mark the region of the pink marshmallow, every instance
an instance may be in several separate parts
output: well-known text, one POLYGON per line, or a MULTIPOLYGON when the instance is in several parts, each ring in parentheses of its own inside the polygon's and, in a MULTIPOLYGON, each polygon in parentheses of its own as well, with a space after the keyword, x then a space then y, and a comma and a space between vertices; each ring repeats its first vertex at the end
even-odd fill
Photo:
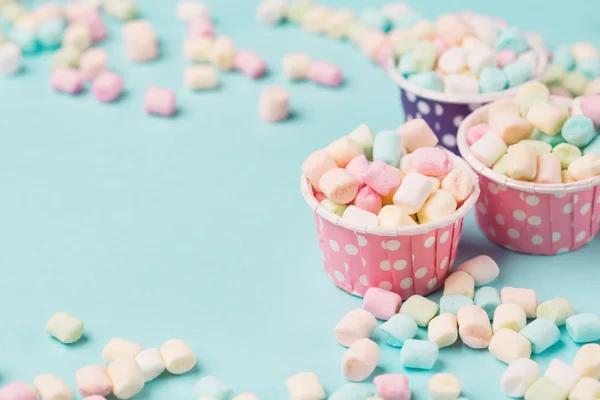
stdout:
POLYGON ((415 150, 411 155, 411 159, 412 167, 418 172, 426 176, 440 177, 444 176, 451 171, 453 167, 453 163, 446 152, 440 148, 436 147, 423 147, 415 150))
POLYGON ((470 146, 474 143, 476 142, 484 136, 489 130, 489 125, 485 124, 482 123, 471 127, 467 130, 467 134, 466 136, 468 145, 470 146))
POLYGON ((165 116, 172 116, 176 110, 176 96, 174 91, 155 87, 150 87, 147 92, 144 99, 144 109, 146 113, 151 114, 165 116))
POLYGON ((343 79, 343 75, 341 69, 336 65, 332 63, 323 61, 313 61, 310 65, 307 74, 307 78, 312 81, 318 84, 330 87, 336 87, 340 86, 343 79))
POLYGON ((320 192, 315 192, 314 195, 315 198, 319 203, 326 199, 327 199, 327 197, 324 193, 320 192))
POLYGON ((400 126, 396 131, 400 136, 402 140, 402 144, 406 150, 410 153, 419 148, 424 147, 432 147, 438 144, 438 139, 427 123, 422 119, 418 118, 408 121, 400 126))
POLYGON ((580 107, 583 115, 591 119, 597 129, 600 125, 600 95, 590 95, 588 96, 584 96, 580 98, 580 107))
POLYGON ((436 36, 433 40, 433 42, 436 47, 437 55, 438 57, 450 48, 448 44, 441 38, 436 36))
POLYGON ((249 51, 243 50, 236 53, 233 62, 233 68, 241 72, 246 76, 250 78, 255 79, 262 77, 265 74, 267 67, 266 63, 264 59, 258 55, 249 51))
POLYGON ((371 287, 366 292, 363 299, 363 309, 367 311, 380 320, 387 320, 396 314, 397 314, 402 302, 401 296, 396 293, 392 292, 376 287, 371 287))
POLYGON ((80 70, 86 79, 92 80, 98 76, 102 72, 107 68, 108 62, 108 56, 105 50, 101 48, 90 48, 83 53, 81 57, 79 66, 80 70))
POLYGON ((107 372, 107 368, 101 365, 91 365, 89 366, 83 367, 76 371, 75 377, 77 386, 79 391, 83 396, 100 395, 106 396, 112 392, 113 386, 112 382, 109 377, 107 372))
POLYGON ((92 85, 92 92, 97 99, 102 102, 112 102, 119 98, 123 90, 124 85, 122 77, 114 72, 106 71, 100 74, 94 81, 92 85))
POLYGON ((99 42, 105 39, 107 35, 107 28, 99 12, 95 10, 90 9, 86 9, 74 15, 73 22, 80 22, 89 25, 91 37, 93 42, 99 42))
POLYGON ((573 97, 569 91, 569 90, 560 86, 554 86, 549 89, 551 95, 559 96, 564 97, 571 98, 573 97))
POLYGON ((382 200, 380 195, 371 188, 366 186, 359 191, 354 201, 354 205, 357 207, 374 214, 378 214, 382 207, 382 200))
POLYGON ((388 41, 395 45, 405 37, 408 35, 408 32, 404 30, 398 29, 392 29, 387 35, 388 41))
POLYGON ((84 82, 84 77, 82 73, 78 70, 70 68, 57 68, 52 74, 50 82, 51 86, 56 90, 64 93, 73 94, 77 94, 83 90, 84 82))
POLYGON ((381 195, 388 195, 401 184, 402 178, 398 170, 390 166, 383 161, 377 160, 370 164, 368 170, 361 176, 364 183, 381 195))
POLYGON ((37 400, 37 394, 34 388, 26 383, 18 381, 8 384, 0 389, 0 400, 37 400))
POLYGON ((359 189, 362 189, 365 185, 364 180, 363 182, 362 176, 369 168, 369 163, 365 155, 360 155, 355 157, 346 165, 345 169, 353 175, 357 180, 359 185, 359 189))
POLYGON ((409 381, 407 376, 400 374, 383 374, 374 378, 373 381, 377 389, 377 394, 385 400, 411 400, 411 393, 409 387, 409 381))
POLYGON ((513 63, 517 60, 517 56, 515 52, 511 50, 505 50, 498 52, 496 55, 496 64, 498 68, 503 68, 508 65, 513 63))
POLYGON ((354 200, 358 192, 358 184, 355 178, 343 168, 335 168, 326 172, 319 181, 319 186, 322 191, 329 199, 338 204, 348 204, 354 200))
POLYGON ((383 68, 386 69, 388 68, 388 63, 391 57, 394 53, 394 48, 392 44, 387 42, 382 45, 376 50, 375 59, 378 64, 383 68))
POLYGON ((315 189, 320 192, 319 181, 323 175, 330 170, 338 167, 331 155, 324 150, 319 150, 309 155, 302 165, 301 170, 315 189))
POLYGON ((212 22, 209 18, 196 18, 189 22, 188 29, 188 35, 190 38, 207 37, 211 37, 211 38, 215 36, 215 31, 214 26, 212 22))
POLYGON ((544 154, 538 155, 537 160, 537 172, 534 181, 538 183, 549 184, 557 184, 562 182, 561 165, 560 157, 553 153, 544 154))

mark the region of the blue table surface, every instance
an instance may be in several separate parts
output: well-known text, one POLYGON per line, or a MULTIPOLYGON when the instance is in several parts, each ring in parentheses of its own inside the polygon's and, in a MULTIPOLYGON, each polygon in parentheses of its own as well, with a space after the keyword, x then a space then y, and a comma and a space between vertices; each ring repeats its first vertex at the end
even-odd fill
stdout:
MULTIPOLYGON (((285 380, 296 372, 315 371, 330 394, 346 382, 339 369, 344 349, 334 341, 331 330, 344 313, 361 305, 361 300, 334 287, 323 270, 312 214, 299 193, 299 165, 308 154, 366 122, 376 130, 397 127, 403 120, 398 91, 387 75, 349 44, 310 34, 296 26, 266 27, 255 21, 255 1, 210 1, 219 33, 233 36, 239 47, 255 51, 266 57, 270 70, 268 77, 255 82, 237 73, 220 74, 221 89, 208 93, 190 93, 183 88, 182 76, 186 63, 180 52, 186 29, 174 17, 174 1, 139 1, 143 15, 151 21, 161 41, 161 59, 140 66, 127 61, 117 22, 110 22, 110 38, 102 46, 109 51, 111 68, 124 74, 127 93, 117 104, 99 104, 89 92, 76 97, 62 96, 49 89, 49 54, 26 58, 21 75, 0 79, 0 231, 2 275, 0 279, 0 386, 17 379, 31 382, 38 373, 57 373, 75 389, 74 371, 87 364, 101 363, 101 349, 111 337, 125 337, 155 348, 171 337, 186 339, 198 356, 198 366, 188 375, 162 377, 147 385, 137 399, 194 399, 193 383, 202 376, 215 374, 238 392, 250 391, 265 399, 287 399, 285 380), (279 58, 286 53, 299 51, 342 65, 347 81, 341 89, 329 90, 307 83, 288 83, 282 74, 279 58), (276 83, 290 89, 294 116, 289 122, 271 126, 258 118, 257 100, 262 87, 276 83), (44 334, 45 321, 56 311, 67 311, 86 321, 85 339, 67 347, 44 334), (147 117, 141 103, 146 89, 153 84, 177 90, 180 114, 174 119, 147 117)), ((535 288, 541 300, 562 296, 569 298, 578 311, 600 312, 600 237, 575 253, 552 257, 536 257, 513 253, 490 244, 477 229, 472 214, 467 217, 458 262, 483 253, 493 256, 501 266, 501 276, 493 285, 535 288)), ((578 0, 560 2, 509 0, 499 2, 422 0, 416 5, 427 18, 463 8, 500 16, 525 29, 542 32, 551 45, 586 39, 600 45, 597 9, 593 2, 578 0)), ((415 400, 428 399, 427 382, 432 373, 454 372, 463 384, 463 394, 473 400, 503 399, 498 383, 505 366, 485 351, 476 351, 458 344, 443 350, 433 371, 406 372, 399 364, 399 350, 382 345, 378 372, 408 373, 415 400)), ((544 368, 554 356, 570 362, 578 348, 564 333, 561 343, 534 359, 544 368)), ((384 1, 326 1, 330 6, 360 8, 383 5, 384 1)))

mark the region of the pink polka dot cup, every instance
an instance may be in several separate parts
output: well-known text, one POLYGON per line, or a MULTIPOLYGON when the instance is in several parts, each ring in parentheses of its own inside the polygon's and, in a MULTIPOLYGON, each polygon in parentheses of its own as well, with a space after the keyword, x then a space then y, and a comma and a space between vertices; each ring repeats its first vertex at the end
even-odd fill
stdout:
MULTIPOLYGON (((515 180, 494 171, 483 164, 471 153, 468 143, 467 132, 470 127, 487 122, 488 105, 480 108, 467 117, 460 126, 457 137, 459 150, 464 159, 479 176, 481 195, 475 208, 475 213, 478 226, 490 241, 513 251, 537 255, 552 255, 570 252, 583 246, 592 240, 600 229, 600 176, 576 182, 564 184, 543 184, 515 180)), ((554 102, 570 100, 554 98, 554 102)))
MULTIPOLYGON (((306 176, 301 175, 301 192, 306 202, 313 211, 325 269, 328 275, 335 285, 349 293, 362 297, 370 287, 377 287, 397 293, 404 299, 415 294, 426 295, 442 287, 455 259, 462 231, 464 217, 474 206, 481 191, 473 174, 474 187, 472 193, 454 213, 433 223, 402 227, 362 226, 349 222, 332 213, 320 205, 306 176)), ((470 171, 466 162, 458 157, 451 155, 456 166, 460 166, 470 171)))

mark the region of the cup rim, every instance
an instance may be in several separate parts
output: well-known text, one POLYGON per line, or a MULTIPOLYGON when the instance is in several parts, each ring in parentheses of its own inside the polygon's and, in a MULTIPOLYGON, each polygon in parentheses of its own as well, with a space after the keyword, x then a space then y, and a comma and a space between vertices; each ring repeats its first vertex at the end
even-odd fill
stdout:
MULTIPOLYGON (((461 95, 445 93, 423 88, 410 82, 396 71, 395 57, 393 54, 388 60, 387 67, 388 73, 393 81, 403 90, 413 93, 423 98, 443 103, 466 104, 482 104, 491 102, 498 99, 515 96, 518 92, 521 86, 527 83, 527 82, 515 87, 498 92, 474 94, 470 95, 461 95)), ((537 55, 538 62, 532 78, 528 82, 540 80, 548 64, 548 57, 543 47, 536 43, 530 41, 531 50, 537 55)))
POLYGON ((312 186, 304 174, 301 175, 300 180, 302 195, 308 205, 317 215, 331 223, 357 233, 369 234, 381 236, 406 236, 427 234, 441 228, 444 228, 465 217, 471 210, 474 206, 480 195, 479 178, 475 173, 463 159, 447 150, 445 150, 453 160, 455 167, 457 166, 466 170, 471 174, 473 182, 473 189, 470 195, 455 212, 439 220, 430 223, 413 226, 389 227, 385 226, 368 226, 360 225, 348 222, 341 217, 322 207, 312 192, 312 186))
MULTIPOLYGON (((487 167, 472 154, 468 145, 466 135, 468 128, 474 125, 473 121, 479 121, 484 113, 487 113, 490 106, 489 104, 481 107, 474 111, 465 118, 460 125, 457 134, 457 143, 459 151, 462 157, 476 173, 483 176, 504 188, 509 188, 530 193, 549 194, 553 194, 557 195, 587 190, 593 187, 600 185, 600 176, 590 178, 580 181, 564 184, 545 184, 530 182, 516 180, 496 172, 487 167)), ((570 105, 573 100, 557 96, 551 96, 551 102, 555 104, 570 105)))

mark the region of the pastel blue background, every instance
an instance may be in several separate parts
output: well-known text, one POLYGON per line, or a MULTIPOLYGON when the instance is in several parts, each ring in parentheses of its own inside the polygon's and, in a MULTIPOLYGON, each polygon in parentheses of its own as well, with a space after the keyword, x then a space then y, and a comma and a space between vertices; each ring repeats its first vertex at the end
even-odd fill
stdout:
MULTIPOLYGON (((128 93, 118 104, 100 105, 88 92, 75 98, 56 94, 48 87, 50 54, 25 59, 25 70, 20 76, 0 79, 0 263, 3 273, 0 277, 0 386, 17 379, 31 382, 37 373, 57 373, 75 388, 74 373, 81 366, 101 362, 101 349, 111 337, 129 338, 151 348, 174 336, 187 340, 199 357, 198 369, 182 377, 163 377, 148 385, 137 399, 194 399, 193 382, 207 374, 215 374, 237 391, 251 391, 265 399, 286 399, 285 379, 299 371, 315 371, 330 394, 345 382, 339 368, 344 349, 333 340, 332 329, 342 315, 362 301, 335 288, 324 272, 311 213, 299 194, 299 164, 310 153, 365 122, 377 130, 397 127, 403 121, 397 90, 385 74, 349 44, 318 37, 293 26, 264 27, 254 20, 255 1, 210 1, 220 33, 232 36, 240 47, 261 53, 269 63, 269 77, 255 82, 235 73, 220 75, 221 88, 213 93, 190 94, 181 86, 185 62, 180 55, 185 29, 174 17, 174 2, 164 0, 140 1, 142 12, 153 24, 161 41, 161 61, 137 66, 127 60, 116 22, 110 24, 110 38, 104 45, 110 53, 110 66, 124 75, 128 93), (284 53, 307 50, 316 59, 332 60, 342 66, 347 81, 341 89, 328 90, 309 83, 289 84, 281 74, 280 59, 284 53), (294 119, 280 125, 269 125, 258 119, 257 100, 262 86, 280 84, 291 91, 294 119), (44 335, 45 321, 59 309, 83 318, 86 324, 85 341, 68 347, 44 335), (181 112, 174 120, 149 117, 142 112, 143 94, 151 84, 177 89, 181 112)), ((542 301, 559 295, 570 298, 577 310, 599 312, 600 237, 573 254, 544 258, 514 254, 488 243, 468 215, 458 261, 483 253, 492 255, 503 268, 496 286, 534 287, 542 301)), ((417 7, 428 17, 465 8, 500 16, 527 29, 543 32, 551 45, 585 39, 600 44, 596 5, 588 1, 507 0, 502 2, 420 0, 417 7)), ((428 399, 427 380, 435 372, 452 371, 462 380, 464 395, 472 399, 503 399, 498 383, 505 366, 484 351, 475 351, 459 345, 442 351, 434 372, 409 372, 415 400, 428 399)), ((553 356, 570 361, 578 348, 565 335, 562 342, 535 359, 545 367, 553 356)), ((398 350, 383 345, 379 371, 403 373, 398 350)), ((361 8, 384 1, 326 1, 331 6, 361 8)))

